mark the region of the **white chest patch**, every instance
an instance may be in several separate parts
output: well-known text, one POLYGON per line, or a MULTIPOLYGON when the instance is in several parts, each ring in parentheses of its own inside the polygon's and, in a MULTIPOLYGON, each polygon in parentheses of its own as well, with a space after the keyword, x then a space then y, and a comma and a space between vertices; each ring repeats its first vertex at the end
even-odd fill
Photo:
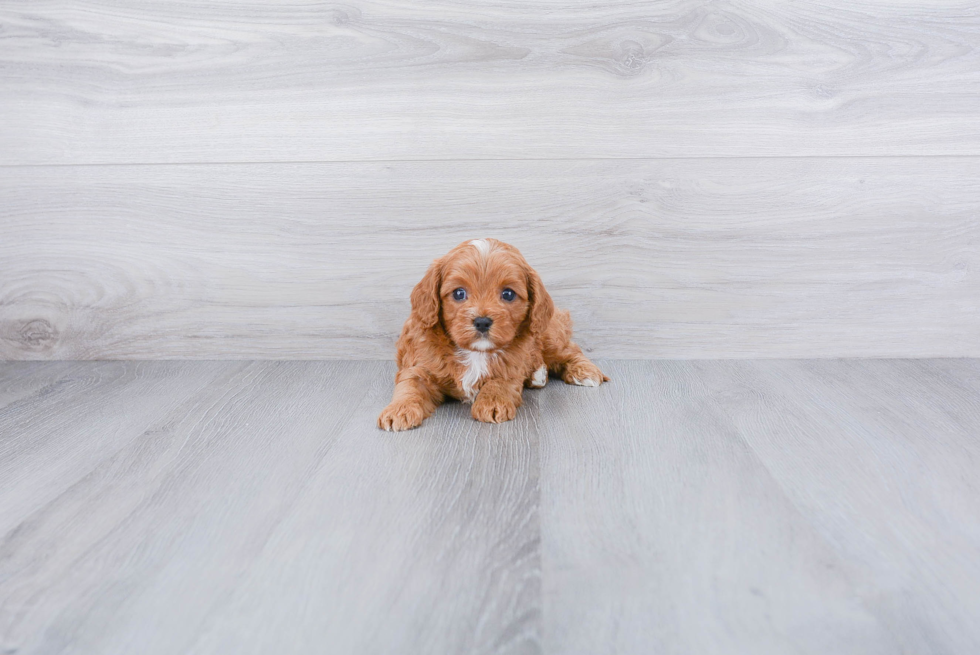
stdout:
POLYGON ((487 375, 490 360, 496 355, 481 351, 459 349, 457 353, 461 364, 466 368, 459 382, 465 397, 465 402, 472 402, 475 398, 480 380, 487 375))

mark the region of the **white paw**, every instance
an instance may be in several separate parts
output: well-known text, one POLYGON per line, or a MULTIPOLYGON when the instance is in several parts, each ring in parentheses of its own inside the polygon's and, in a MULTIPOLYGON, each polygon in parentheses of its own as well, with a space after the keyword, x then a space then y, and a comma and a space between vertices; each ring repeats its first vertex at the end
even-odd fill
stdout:
POLYGON ((581 380, 577 378, 572 378, 575 385, 587 387, 596 387, 597 385, 596 381, 590 378, 588 378, 581 380))
POLYGON ((531 380, 531 387, 536 388, 542 388, 547 384, 548 378, 548 372, 546 366, 542 366, 533 373, 531 380))

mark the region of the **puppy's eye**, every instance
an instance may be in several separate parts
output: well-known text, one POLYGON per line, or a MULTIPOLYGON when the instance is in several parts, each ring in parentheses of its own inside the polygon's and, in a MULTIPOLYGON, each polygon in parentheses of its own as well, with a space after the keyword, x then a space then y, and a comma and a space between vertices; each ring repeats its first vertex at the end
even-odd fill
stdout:
POLYGON ((502 299, 508 302, 512 301, 516 298, 516 294, 511 288, 507 288, 503 290, 501 295, 502 299))
POLYGON ((458 288, 453 291, 453 298, 458 301, 466 300, 466 291, 462 288, 458 288))

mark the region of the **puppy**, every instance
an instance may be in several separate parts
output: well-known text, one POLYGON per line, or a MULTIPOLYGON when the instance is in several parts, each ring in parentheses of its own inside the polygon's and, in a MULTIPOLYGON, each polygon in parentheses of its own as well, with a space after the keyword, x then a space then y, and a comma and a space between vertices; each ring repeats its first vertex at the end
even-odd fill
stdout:
POLYGON ((392 400, 377 419, 378 427, 392 432, 418 427, 447 396, 472 404, 471 413, 475 420, 496 423, 512 420, 522 402, 522 387, 544 387, 551 372, 569 384, 594 387, 609 380, 572 341, 572 324, 569 312, 556 310, 539 277, 516 248, 494 239, 480 239, 462 243, 443 257, 434 261, 411 294, 412 311, 397 343, 395 388, 392 400))

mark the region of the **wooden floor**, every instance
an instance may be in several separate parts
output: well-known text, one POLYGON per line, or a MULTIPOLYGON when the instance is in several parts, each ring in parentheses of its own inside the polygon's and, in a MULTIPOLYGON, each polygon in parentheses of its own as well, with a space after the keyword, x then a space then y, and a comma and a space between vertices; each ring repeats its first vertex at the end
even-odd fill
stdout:
POLYGON ((542 391, 529 391, 516 421, 496 427, 472 422, 465 405, 446 405, 419 430, 394 435, 376 430, 373 421, 390 394, 393 365, 380 362, 44 362, 0 364, 0 654, 39 653, 863 653, 977 653, 980 642, 980 360, 708 361, 604 362, 613 382, 598 389, 571 388, 554 380, 542 391))
POLYGON ((407 314, 409 292, 431 261, 462 241, 494 236, 525 252, 559 305, 572 311, 581 344, 595 357, 670 359, 881 357, 980 357, 980 9, 978 0, 587 0, 274 0, 3 0, 0 4, 0 360, 387 359, 407 314))

